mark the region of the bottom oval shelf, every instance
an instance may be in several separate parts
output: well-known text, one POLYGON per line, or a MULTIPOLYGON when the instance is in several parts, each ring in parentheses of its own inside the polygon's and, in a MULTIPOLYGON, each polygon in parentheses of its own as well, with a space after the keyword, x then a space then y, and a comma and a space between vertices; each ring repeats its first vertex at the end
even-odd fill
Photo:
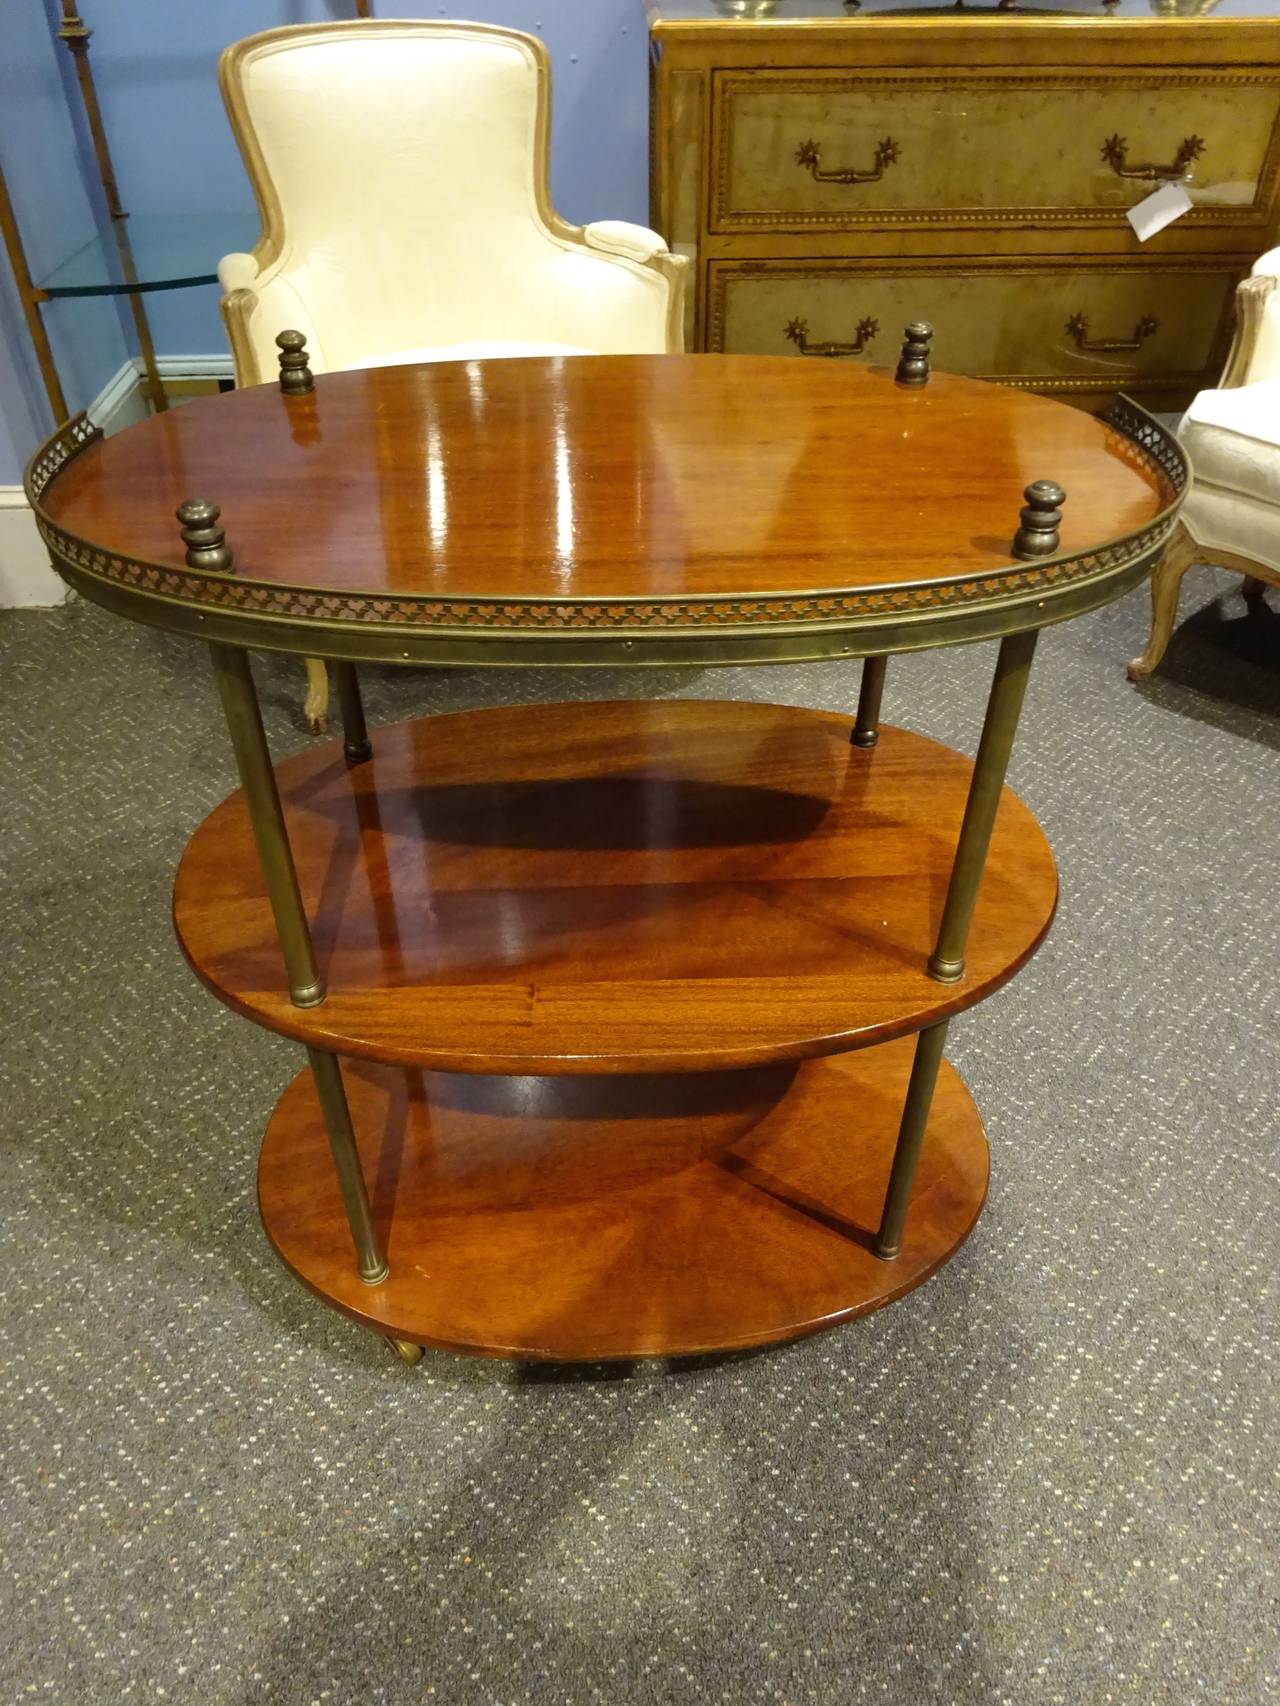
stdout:
POLYGON ((319 1296, 364 1324, 393 1337, 439 1348, 527 1360, 605 1360, 724 1351, 793 1338, 879 1308, 922 1283, 954 1253, 976 1223, 987 1192, 989 1153, 979 1114, 954 1068, 942 1066, 898 1259, 882 1263, 872 1251, 915 1042, 907 1039, 849 1055, 724 1073, 584 1078, 453 1075, 346 1062, 345 1078, 374 1216, 390 1265, 389 1279, 374 1288, 361 1283, 310 1073, 300 1073, 276 1106, 261 1149, 258 1190, 264 1225, 281 1259, 319 1296))

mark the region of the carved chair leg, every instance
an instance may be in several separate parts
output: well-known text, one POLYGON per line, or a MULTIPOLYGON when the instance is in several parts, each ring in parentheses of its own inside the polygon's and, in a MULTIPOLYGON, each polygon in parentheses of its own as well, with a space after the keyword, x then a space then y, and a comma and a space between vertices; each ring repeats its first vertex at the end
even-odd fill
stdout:
POLYGON ((329 692, 329 685, 326 667, 322 660, 309 658, 305 660, 307 675, 307 692, 304 709, 304 715, 308 731, 314 735, 326 733, 329 692))
POLYGON ((1175 621, 1181 584, 1186 573, 1197 561, 1197 548, 1186 528, 1179 525, 1154 571, 1151 582, 1152 618, 1151 632, 1144 652, 1128 664, 1127 673, 1130 680, 1139 681, 1149 676, 1159 663, 1166 649, 1175 621))

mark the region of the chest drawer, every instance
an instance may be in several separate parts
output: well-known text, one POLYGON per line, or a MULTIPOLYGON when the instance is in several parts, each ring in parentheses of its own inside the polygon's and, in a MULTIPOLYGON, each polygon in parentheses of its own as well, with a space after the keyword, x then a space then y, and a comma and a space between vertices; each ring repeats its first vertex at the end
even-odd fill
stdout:
POLYGON ((1184 220, 1228 227, 1268 225, 1280 162, 1280 72, 1274 67, 1109 72, 1095 67, 1075 75, 1005 71, 958 77, 901 70, 718 73, 714 79, 710 231, 853 229, 865 225, 1028 223, 1117 225, 1128 209, 1165 181, 1187 175, 1196 208, 1184 220))
POLYGON ((896 363, 906 322, 920 318, 934 325, 933 362, 941 370, 1010 382, 1046 392, 1100 392, 1129 386, 1144 392, 1192 392, 1226 355, 1233 295, 1242 268, 1229 262, 1170 263, 1163 266, 978 260, 960 262, 896 260, 892 262, 848 260, 825 262, 711 262, 706 348, 714 351, 860 359, 880 364, 896 363))

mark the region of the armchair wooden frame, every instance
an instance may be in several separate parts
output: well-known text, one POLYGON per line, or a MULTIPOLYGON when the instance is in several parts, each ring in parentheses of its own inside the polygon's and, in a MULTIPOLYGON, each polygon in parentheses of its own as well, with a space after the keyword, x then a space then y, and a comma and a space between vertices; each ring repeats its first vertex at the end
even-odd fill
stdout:
MULTIPOLYGON (((1127 664, 1128 679, 1137 682, 1149 677, 1159 664, 1167 648, 1175 624, 1182 582, 1190 568, 1198 564, 1230 570, 1244 577, 1243 596, 1252 607, 1261 602, 1266 586, 1280 586, 1280 569, 1196 539, 1193 488, 1190 499, 1151 578, 1152 623, 1145 650, 1127 664)), ((1247 383, 1261 333, 1266 303, 1280 287, 1280 278, 1270 272, 1256 272, 1238 285, 1235 301, 1236 315, 1235 333, 1219 385, 1220 390, 1238 389, 1247 383)))

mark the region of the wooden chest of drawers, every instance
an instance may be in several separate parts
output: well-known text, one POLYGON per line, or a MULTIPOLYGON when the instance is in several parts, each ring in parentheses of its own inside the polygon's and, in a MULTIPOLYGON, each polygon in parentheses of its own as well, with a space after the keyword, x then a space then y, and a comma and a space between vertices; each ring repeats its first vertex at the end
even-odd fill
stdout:
POLYGON ((761 0, 648 0, 651 47, 651 220, 672 246, 697 262, 687 339, 690 349, 895 360, 906 321, 933 323, 936 365, 1096 405, 1122 387, 1155 409, 1177 409, 1218 377, 1230 338, 1233 286, 1275 238, 1280 204, 1280 19, 1263 16, 1269 0, 1226 0, 1209 16, 1139 15, 1137 0, 1052 13, 958 6, 908 10, 887 0, 864 0, 855 12, 838 0, 780 0, 766 17, 725 16, 761 0), (1185 177, 1195 208, 1144 244, 1135 236, 1125 212, 1166 181, 1185 177))

